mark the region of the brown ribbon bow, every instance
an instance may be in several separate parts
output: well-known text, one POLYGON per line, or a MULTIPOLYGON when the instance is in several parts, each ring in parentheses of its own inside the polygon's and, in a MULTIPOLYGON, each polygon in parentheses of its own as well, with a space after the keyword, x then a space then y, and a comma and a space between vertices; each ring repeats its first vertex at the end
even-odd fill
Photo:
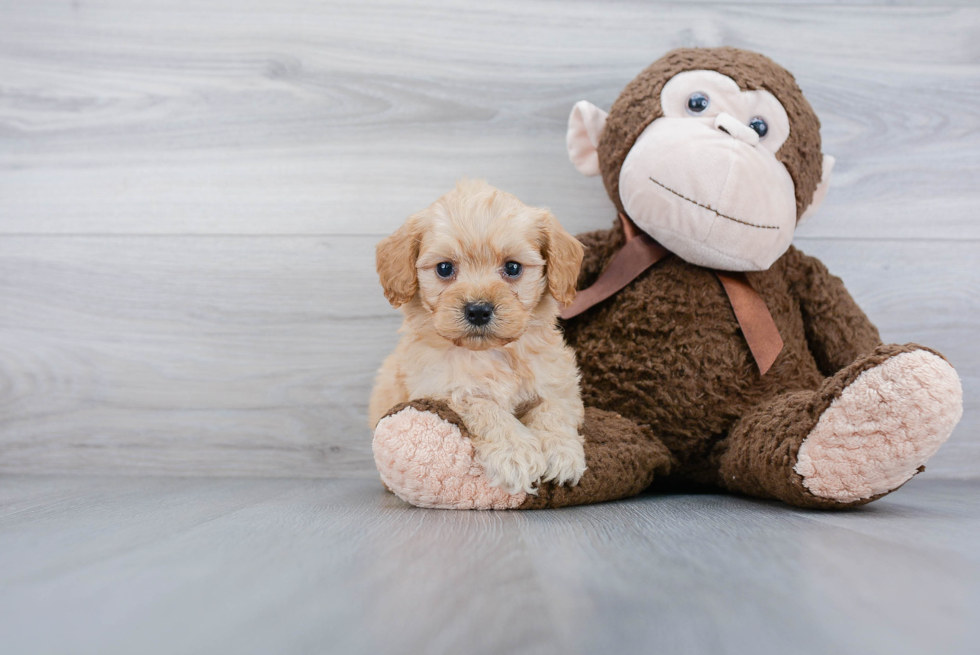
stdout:
MULTIPOLYGON (((625 245, 618 251, 593 285, 579 292, 573 303, 561 311, 561 318, 568 319, 578 315, 618 292, 650 267, 671 254, 668 250, 637 228, 629 218, 620 213, 621 221, 626 239, 625 245)), ((725 291, 753 356, 762 375, 768 371, 781 351, 784 344, 777 327, 764 301, 753 287, 744 273, 713 270, 725 291)))

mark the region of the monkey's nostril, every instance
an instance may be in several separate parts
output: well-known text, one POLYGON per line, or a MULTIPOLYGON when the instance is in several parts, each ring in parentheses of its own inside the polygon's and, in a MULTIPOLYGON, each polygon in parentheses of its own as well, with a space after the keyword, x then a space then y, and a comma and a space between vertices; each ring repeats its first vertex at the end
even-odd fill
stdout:
POLYGON ((760 136, 758 132, 729 114, 722 112, 716 116, 713 124, 715 128, 733 138, 749 145, 754 146, 758 144, 760 136))
POLYGON ((487 324, 492 317, 494 309, 490 303, 484 302, 473 302, 467 304, 464 309, 464 312, 467 322, 475 326, 482 326, 487 324))

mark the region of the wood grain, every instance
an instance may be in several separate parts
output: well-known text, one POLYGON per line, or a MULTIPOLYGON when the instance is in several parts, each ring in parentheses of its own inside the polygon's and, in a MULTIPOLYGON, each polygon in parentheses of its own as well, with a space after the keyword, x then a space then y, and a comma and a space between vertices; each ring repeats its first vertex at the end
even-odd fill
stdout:
POLYGON ((980 72, 975 45, 980 37, 980 8, 969 2, 712 3, 556 2, 431 0, 423 2, 192 2, 188 0, 37 2, 0 2, 0 471, 283 476, 373 475, 364 410, 374 371, 393 344, 399 316, 384 303, 372 269, 374 242, 465 175, 484 177, 533 204, 550 205, 573 232, 608 226, 613 215, 600 181, 575 174, 563 150, 564 123, 571 104, 584 97, 606 107, 636 72, 671 47, 727 44, 761 50, 793 70, 823 121, 825 149, 838 157, 834 187, 821 213, 801 229, 796 242, 840 273, 889 341, 920 341, 947 354, 965 379, 967 414, 953 439, 931 463, 928 476, 976 476, 980 470, 979 276, 980 72))
POLYGON ((0 242, 3 315, 0 319, 4 411, 0 423, 0 463, 7 470, 111 470, 200 474, 325 475, 372 468, 365 410, 373 374, 384 352, 394 347, 399 317, 381 296, 372 265, 372 238, 110 238, 60 239, 17 237, 0 242))
POLYGON ((39 653, 358 653, 696 653, 905 654, 931 652, 955 655, 975 652, 980 622, 980 556, 975 546, 980 535, 977 482, 914 480, 895 494, 854 512, 826 514, 728 496, 663 494, 596 506, 524 512, 457 512, 411 509, 371 480, 262 480, 0 477, 0 499, 11 498, 20 510, 0 515, 0 644, 20 655, 39 653))
POLYGON ((0 127, 5 145, 0 150, 0 229, 3 233, 100 234, 386 234, 465 175, 483 177, 533 204, 549 205, 574 232, 606 224, 610 206, 599 181, 580 178, 567 161, 563 146, 566 117, 574 101, 585 98, 607 108, 626 82, 665 50, 679 46, 735 45, 765 52, 794 72, 824 123, 825 150, 838 157, 835 185, 823 214, 803 231, 814 237, 979 238, 980 116, 980 71, 973 46, 980 37, 980 7, 882 7, 878 6, 695 4, 497 1, 475 4, 444 2, 301 3, 256 1, 230 4, 156 0, 135 11, 123 0, 95 4, 42 2, 5 4, 0 29, 0 127))
MULTIPOLYGON (((373 475, 366 418, 366 403, 376 368, 394 345, 401 315, 385 302, 373 270, 373 237, 82 237, 67 239, 38 236, 0 239, 0 352, 0 472, 63 471, 284 476, 373 475)), ((966 388, 968 419, 930 465, 930 475, 970 475, 980 458, 976 399, 980 390, 980 352, 973 336, 980 321, 980 270, 974 265, 976 244, 898 241, 884 243, 807 239, 799 246, 824 260, 846 283, 889 341, 919 341, 940 349, 957 366, 966 388)))

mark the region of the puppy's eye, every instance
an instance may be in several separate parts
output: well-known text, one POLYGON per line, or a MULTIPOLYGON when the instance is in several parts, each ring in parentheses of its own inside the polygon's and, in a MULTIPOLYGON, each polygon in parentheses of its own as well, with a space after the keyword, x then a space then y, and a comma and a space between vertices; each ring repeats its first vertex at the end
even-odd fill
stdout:
POLYGON ((764 137, 768 131, 768 126, 764 119, 756 117, 751 119, 748 124, 750 128, 757 132, 760 138, 764 137))
POLYGON ((706 110, 710 103, 708 96, 700 92, 696 92, 690 95, 687 102, 687 111, 693 115, 699 115, 706 110))
POLYGON ((523 268, 521 264, 517 262, 513 261, 509 261, 505 263, 503 269, 505 275, 509 277, 517 277, 521 275, 523 268))
POLYGON ((435 268, 438 276, 442 278, 450 278, 454 273, 454 266, 451 262, 445 261, 437 264, 435 268))

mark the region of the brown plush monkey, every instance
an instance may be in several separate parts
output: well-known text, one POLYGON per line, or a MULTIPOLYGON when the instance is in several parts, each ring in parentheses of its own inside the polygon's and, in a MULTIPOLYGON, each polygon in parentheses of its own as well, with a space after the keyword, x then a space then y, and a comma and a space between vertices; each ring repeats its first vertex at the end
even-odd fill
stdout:
POLYGON ((962 415, 962 389, 956 372, 939 353, 917 345, 882 345, 878 332, 838 280, 819 261, 790 246, 795 226, 814 211, 825 195, 833 158, 822 156, 818 120, 791 74, 760 54, 729 48, 675 50, 652 64, 626 87, 608 114, 584 101, 573 108, 568 131, 569 156, 580 172, 601 176, 620 217, 612 229, 579 235, 587 249, 576 303, 564 312, 567 341, 576 349, 587 411, 584 429, 588 470, 575 488, 542 484, 537 495, 510 495, 488 485, 474 456, 465 425, 442 404, 422 399, 392 409, 375 430, 374 454, 385 484, 406 501, 422 506, 452 508, 537 508, 596 502, 638 494, 657 478, 693 482, 803 507, 844 508, 866 503, 893 491, 915 475, 949 436, 962 415))

